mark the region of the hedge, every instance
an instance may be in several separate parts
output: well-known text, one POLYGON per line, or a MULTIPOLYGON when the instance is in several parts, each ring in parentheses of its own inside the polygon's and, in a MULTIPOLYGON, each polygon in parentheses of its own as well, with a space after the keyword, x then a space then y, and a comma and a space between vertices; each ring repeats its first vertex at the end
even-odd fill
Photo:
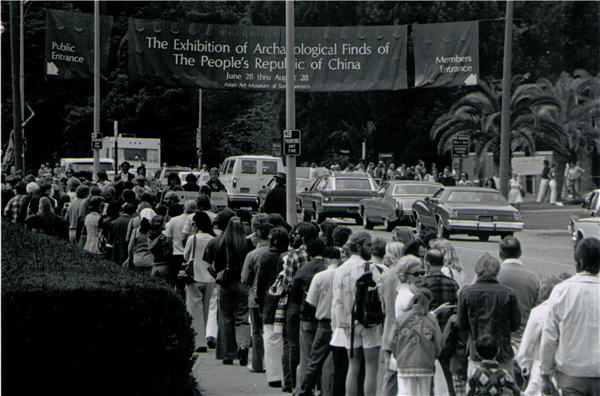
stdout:
POLYGON ((112 263, 88 254, 72 244, 49 236, 31 232, 3 221, 2 228, 2 392, 7 395, 87 395, 92 394, 115 395, 191 395, 198 391, 191 377, 193 338, 189 317, 180 297, 161 280, 129 272, 112 263))

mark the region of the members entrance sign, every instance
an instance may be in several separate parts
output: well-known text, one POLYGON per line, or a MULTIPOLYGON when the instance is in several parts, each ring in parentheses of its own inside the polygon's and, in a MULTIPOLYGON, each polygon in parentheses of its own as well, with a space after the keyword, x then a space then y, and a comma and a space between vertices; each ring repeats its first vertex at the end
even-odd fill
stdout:
MULTIPOLYGON (((151 82, 161 85, 206 88, 221 88, 255 90, 284 90, 286 77, 285 27, 198 24, 185 22, 180 23, 151 20, 129 19, 129 75, 132 80, 151 82)), ((328 27, 296 27, 294 52, 295 86, 298 91, 353 91, 398 90, 407 88, 406 69, 407 26, 388 26, 328 27)))
POLYGON ((415 87, 441 87, 461 85, 477 85, 479 73, 479 50, 478 46, 479 30, 479 22, 472 22, 443 23, 431 24, 416 24, 412 27, 414 35, 415 77, 415 87))

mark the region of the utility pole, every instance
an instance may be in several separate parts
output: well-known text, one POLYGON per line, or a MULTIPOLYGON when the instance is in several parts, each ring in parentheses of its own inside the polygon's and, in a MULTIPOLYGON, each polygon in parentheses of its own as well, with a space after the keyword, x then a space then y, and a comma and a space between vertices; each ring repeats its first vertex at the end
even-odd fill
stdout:
POLYGON ((512 49, 512 35, 513 13, 513 2, 509 0, 506 3, 505 34, 504 43, 503 76, 502 87, 502 102, 501 125, 500 150, 500 191, 506 198, 508 195, 508 182, 510 178, 510 109, 511 87, 511 71, 512 49))
MULTIPOLYGON (((293 0, 288 0, 286 3, 286 130, 294 130, 296 124, 295 115, 295 91, 294 34, 294 4, 293 0)), ((293 225, 297 224, 296 201, 296 157, 288 155, 286 159, 287 166, 286 187, 286 214, 288 224, 293 225)))
MULTIPOLYGON (((100 23, 99 0, 95 0, 94 3, 94 98, 92 143, 100 136, 100 49, 99 51, 100 43, 100 23)), ((100 150, 94 145, 93 151, 94 167, 93 180, 97 181, 97 175, 100 170, 100 163, 99 159, 100 155, 100 150)))
MULTIPOLYGON (((24 9, 23 7, 26 0, 19 0, 20 16, 20 30, 19 34, 20 40, 19 44, 20 60, 19 74, 20 96, 20 104, 21 118, 23 119, 25 115, 24 111, 25 107, 24 75, 24 9)), ((25 127, 23 124, 21 133, 23 138, 23 143, 25 140, 25 127)), ((23 144, 22 156, 24 164, 25 152, 25 144, 23 144)))
POLYGON ((21 95, 19 82, 20 58, 17 53, 19 46, 19 33, 17 13, 17 6, 15 2, 9 2, 10 14, 10 27, 11 49, 12 86, 13 102, 13 120, 14 142, 14 159, 15 169, 24 173, 23 143, 22 124, 21 95))
POLYGON ((198 110, 198 127, 196 131, 196 137, 197 159, 197 168, 201 170, 202 162, 202 89, 199 89, 198 92, 199 103, 198 110))

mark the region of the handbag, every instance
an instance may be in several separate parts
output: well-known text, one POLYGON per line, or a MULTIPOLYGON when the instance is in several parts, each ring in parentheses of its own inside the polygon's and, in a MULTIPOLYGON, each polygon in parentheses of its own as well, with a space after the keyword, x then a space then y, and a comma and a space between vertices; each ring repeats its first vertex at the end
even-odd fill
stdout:
POLYGON ((185 284, 189 284, 193 283, 194 279, 194 269, 195 253, 196 237, 197 236, 193 235, 192 248, 192 254, 190 258, 183 264, 181 269, 178 275, 178 279, 185 284))
POLYGON ((225 286, 229 282, 230 278, 229 257, 229 253, 226 248, 226 264, 225 268, 217 273, 216 274, 215 283, 221 286, 225 286))

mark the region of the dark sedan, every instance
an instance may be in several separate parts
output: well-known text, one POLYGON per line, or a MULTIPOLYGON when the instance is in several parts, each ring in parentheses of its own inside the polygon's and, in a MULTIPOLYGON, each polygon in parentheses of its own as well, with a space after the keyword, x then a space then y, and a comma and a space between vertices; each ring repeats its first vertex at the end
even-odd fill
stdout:
POLYGON ((377 192, 377 185, 374 179, 366 173, 334 172, 332 174, 320 177, 308 188, 299 195, 299 205, 303 214, 303 221, 311 221, 314 216, 319 223, 324 221, 328 217, 333 217, 354 218, 358 225, 362 222, 359 212, 359 201, 364 198, 376 196, 377 192))
POLYGON ((498 235, 503 237, 523 229, 523 224, 519 211, 508 203, 499 191, 492 189, 476 187, 444 187, 435 193, 432 197, 417 201, 413 205, 413 215, 415 219, 418 233, 422 233, 425 228, 435 229, 439 238, 448 238, 453 234, 465 234, 478 237, 482 241, 487 241, 491 235, 498 235))
POLYGON ((364 228, 368 229, 372 229, 374 225, 379 225, 383 224, 386 231, 391 231, 395 225, 400 223, 413 224, 415 220, 411 217, 413 212, 412 205, 416 200, 423 199, 431 196, 443 186, 440 183, 410 180, 398 180, 396 181, 384 182, 378 193, 379 197, 364 199, 360 201, 360 211, 364 228))

